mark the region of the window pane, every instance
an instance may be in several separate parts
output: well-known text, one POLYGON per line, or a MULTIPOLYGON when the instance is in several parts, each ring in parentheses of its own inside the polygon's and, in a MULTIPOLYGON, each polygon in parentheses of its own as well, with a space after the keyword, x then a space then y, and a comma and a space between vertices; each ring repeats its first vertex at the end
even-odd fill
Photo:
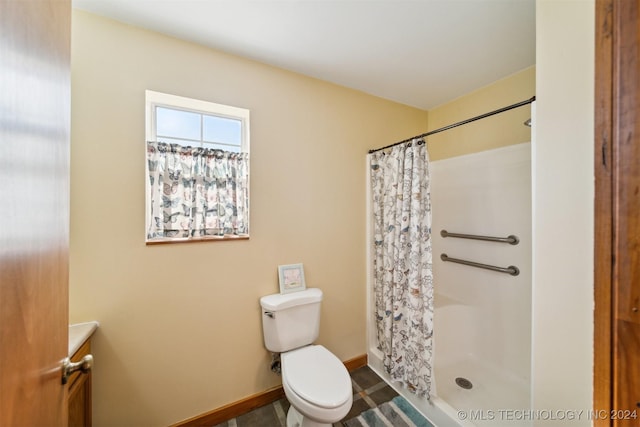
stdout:
MULTIPOLYGON (((189 179, 175 179, 182 174, 171 171, 167 157, 174 155, 161 150, 147 148, 146 209, 147 243, 162 242, 176 242, 207 239, 216 240, 247 238, 249 234, 248 209, 249 159, 245 156, 234 157, 225 167, 208 168, 206 174, 211 171, 214 175, 204 177, 201 170, 189 179), (228 185, 210 185, 204 197, 194 198, 183 197, 186 193, 178 187, 192 185, 201 179, 211 180, 214 176, 216 183, 223 181, 228 185), (155 156, 164 156, 165 168, 159 168, 161 158, 155 156)), ((147 144, 167 143, 235 152, 241 152, 243 143, 249 149, 249 110, 150 91, 146 91, 147 144)), ((194 159, 186 155, 180 158, 180 167, 186 167, 184 163, 194 159)), ((194 154, 205 155, 210 154, 196 149, 194 154)), ((219 156, 221 161, 229 156, 219 156)))
POLYGON ((208 115, 204 115, 203 130, 204 135, 203 138, 205 141, 218 142, 222 142, 241 146, 241 136, 242 122, 239 120, 231 119, 208 115))
POLYGON ((164 136, 187 139, 200 140, 200 114, 184 111, 160 107, 156 107, 156 132, 158 136, 164 136))

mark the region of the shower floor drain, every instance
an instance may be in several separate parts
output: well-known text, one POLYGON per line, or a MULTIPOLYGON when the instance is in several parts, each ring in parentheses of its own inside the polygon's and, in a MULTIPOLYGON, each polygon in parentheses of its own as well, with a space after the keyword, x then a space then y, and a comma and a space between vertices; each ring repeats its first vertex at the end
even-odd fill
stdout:
POLYGON ((465 378, 461 377, 457 377, 455 380, 456 384, 460 387, 464 389, 471 389, 473 386, 472 382, 465 378))

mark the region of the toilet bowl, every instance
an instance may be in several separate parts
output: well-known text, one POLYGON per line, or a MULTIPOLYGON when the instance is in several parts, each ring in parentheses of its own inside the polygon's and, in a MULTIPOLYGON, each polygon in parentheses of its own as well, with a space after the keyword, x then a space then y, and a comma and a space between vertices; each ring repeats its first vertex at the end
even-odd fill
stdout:
POLYGON ((260 301, 262 312, 263 335, 265 346, 269 351, 280 354, 283 389, 287 398, 291 405, 287 417, 287 427, 325 427, 343 419, 351 408, 353 399, 350 375, 343 364, 336 356, 323 346, 312 344, 319 335, 321 289, 311 288, 307 290, 284 294, 275 294, 262 297, 260 301))
POLYGON ((324 347, 319 345, 311 345, 299 349, 281 354, 282 380, 285 394, 294 411, 290 411, 287 417, 287 427, 312 427, 327 426, 343 419, 349 411, 352 405, 352 390, 350 377, 345 367, 341 361, 324 347))

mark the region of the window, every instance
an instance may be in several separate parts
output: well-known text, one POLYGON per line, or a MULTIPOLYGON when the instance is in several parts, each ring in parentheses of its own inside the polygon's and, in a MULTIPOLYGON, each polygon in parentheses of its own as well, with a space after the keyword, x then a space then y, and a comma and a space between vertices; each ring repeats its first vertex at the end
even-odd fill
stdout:
POLYGON ((248 238, 249 234, 249 110, 151 91, 146 91, 146 239, 147 243, 216 239, 248 238))

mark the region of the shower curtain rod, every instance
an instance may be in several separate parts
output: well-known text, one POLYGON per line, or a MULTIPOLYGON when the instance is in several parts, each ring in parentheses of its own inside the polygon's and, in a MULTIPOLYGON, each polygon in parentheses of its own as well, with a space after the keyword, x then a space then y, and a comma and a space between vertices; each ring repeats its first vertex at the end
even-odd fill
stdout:
POLYGON ((513 104, 478 116, 455 123, 438 129, 421 134, 381 148, 371 149, 368 152, 369 154, 389 148, 398 145, 411 141, 417 138, 422 138, 441 132, 485 118, 513 109, 530 104, 536 100, 536 96, 530 97, 530 99, 513 104))

